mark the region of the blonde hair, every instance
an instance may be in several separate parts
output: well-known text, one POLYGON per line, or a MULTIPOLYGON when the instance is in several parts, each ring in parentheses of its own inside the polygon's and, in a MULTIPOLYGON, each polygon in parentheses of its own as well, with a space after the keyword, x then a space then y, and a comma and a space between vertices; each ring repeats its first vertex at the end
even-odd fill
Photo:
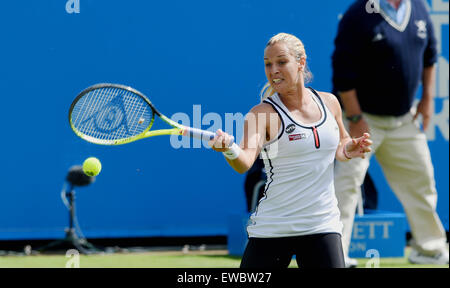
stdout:
MULTIPOLYGON (((306 60, 307 57, 304 46, 301 40, 295 36, 291 34, 285 33, 279 33, 271 38, 268 42, 266 47, 268 47, 279 42, 285 43, 290 51, 298 62, 303 56, 306 60)), ((260 93, 261 98, 261 102, 268 97, 269 97, 275 93, 275 90, 271 86, 271 85, 268 81, 262 89, 260 93)), ((306 84, 312 80, 312 74, 308 68, 306 64, 303 73, 303 77, 306 84)))

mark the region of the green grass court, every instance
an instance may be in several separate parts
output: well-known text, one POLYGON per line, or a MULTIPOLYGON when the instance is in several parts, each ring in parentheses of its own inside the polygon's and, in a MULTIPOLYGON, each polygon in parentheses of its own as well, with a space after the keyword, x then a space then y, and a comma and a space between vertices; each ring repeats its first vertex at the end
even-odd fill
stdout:
MULTIPOLYGON (((80 255, 80 260, 79 264, 80 268, 238 268, 240 263, 240 257, 229 256, 227 250, 212 250, 210 251, 194 251, 186 253, 174 251, 160 252, 128 253, 105 254, 89 255, 80 255)), ((62 254, 60 255, 43 255, 21 256, 4 256, 0 257, 0 268, 66 268, 66 262, 70 259, 62 254)), ((449 265, 414 265, 409 263, 407 259, 409 248, 406 248, 404 258, 381 258, 379 264, 379 268, 449 268, 449 265)), ((359 259, 359 264, 358 268, 365 268, 366 264, 369 259, 359 259)), ((297 267, 295 260, 292 260, 290 267, 297 267)))

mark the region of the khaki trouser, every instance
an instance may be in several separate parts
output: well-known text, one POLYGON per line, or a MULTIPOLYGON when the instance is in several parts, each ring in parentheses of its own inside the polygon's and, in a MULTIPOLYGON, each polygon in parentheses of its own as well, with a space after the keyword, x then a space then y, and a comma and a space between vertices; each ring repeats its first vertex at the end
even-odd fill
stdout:
POLYGON ((436 212, 437 194, 435 186, 434 173, 429 150, 425 134, 420 130, 418 121, 413 121, 413 114, 411 112, 399 117, 369 115, 365 113, 364 116, 369 126, 372 142, 373 140, 372 151, 365 159, 359 158, 344 162, 337 161, 335 169, 335 183, 336 195, 343 225, 343 232, 342 239, 344 255, 348 255, 353 223, 358 199, 361 194, 361 186, 368 168, 370 159, 374 153, 392 190, 400 201, 405 211, 410 226, 415 248, 425 254, 433 255, 446 248, 446 237, 444 228, 436 212))

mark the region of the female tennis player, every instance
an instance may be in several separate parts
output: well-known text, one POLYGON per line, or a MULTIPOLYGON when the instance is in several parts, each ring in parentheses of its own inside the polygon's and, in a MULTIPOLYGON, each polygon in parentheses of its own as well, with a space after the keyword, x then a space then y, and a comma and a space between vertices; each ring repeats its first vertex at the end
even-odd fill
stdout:
POLYGON ((223 152, 228 163, 239 173, 245 173, 252 165, 259 154, 264 160, 267 179, 264 195, 259 202, 255 212, 251 216, 247 229, 249 240, 241 262, 241 268, 278 268, 287 267, 295 254, 298 267, 344 267, 344 258, 342 250, 341 235, 342 226, 334 190, 333 170, 334 160, 347 161, 356 157, 364 157, 365 153, 370 152, 372 142, 368 133, 357 139, 351 139, 343 124, 340 104, 334 95, 305 87, 305 82, 309 80, 311 74, 306 67, 307 58, 303 44, 298 38, 290 34, 280 33, 269 40, 264 52, 265 71, 268 82, 262 92, 262 103, 253 107, 246 116, 243 140, 240 145, 234 144, 229 147, 233 137, 219 129, 216 136, 209 144, 215 151, 223 152))

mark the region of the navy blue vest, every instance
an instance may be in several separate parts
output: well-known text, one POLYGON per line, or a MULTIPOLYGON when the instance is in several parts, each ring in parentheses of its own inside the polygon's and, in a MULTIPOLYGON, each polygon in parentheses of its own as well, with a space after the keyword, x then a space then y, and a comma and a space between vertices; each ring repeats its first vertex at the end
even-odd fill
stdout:
POLYGON ((421 0, 410 0, 410 12, 405 17, 408 22, 402 28, 390 23, 378 11, 367 12, 367 0, 357 0, 347 11, 341 20, 335 42, 335 50, 332 57, 333 67, 333 92, 338 97, 338 91, 356 90, 361 109, 365 112, 373 114, 398 116, 407 113, 411 107, 420 82, 422 78, 423 68, 433 65, 437 61, 436 41, 432 24, 427 10, 421 0))

